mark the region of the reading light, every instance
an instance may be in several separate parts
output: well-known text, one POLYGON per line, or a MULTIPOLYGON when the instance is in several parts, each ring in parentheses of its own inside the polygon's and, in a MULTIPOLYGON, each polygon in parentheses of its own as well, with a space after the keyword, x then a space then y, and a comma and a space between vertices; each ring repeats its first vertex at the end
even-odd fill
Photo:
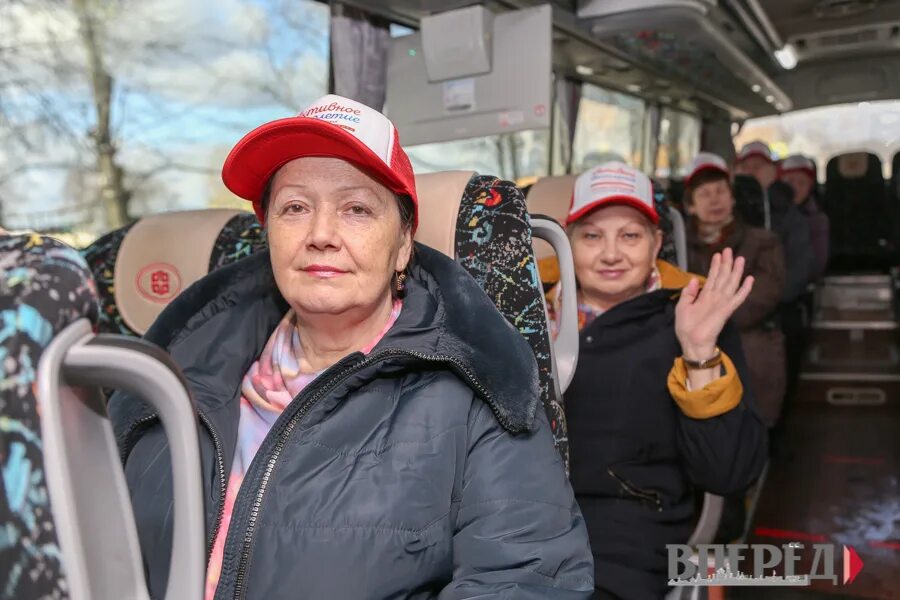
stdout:
POLYGON ((774 55, 776 59, 783 68, 787 70, 793 69, 797 64, 797 56, 794 47, 790 44, 786 44, 782 49, 774 52, 774 55))

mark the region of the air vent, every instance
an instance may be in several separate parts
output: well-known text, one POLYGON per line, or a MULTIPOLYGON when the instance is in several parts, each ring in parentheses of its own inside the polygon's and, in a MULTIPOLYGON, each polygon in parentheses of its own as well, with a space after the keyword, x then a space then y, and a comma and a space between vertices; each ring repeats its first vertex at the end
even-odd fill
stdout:
POLYGON ((879 38, 879 33, 877 29, 869 29, 865 30, 827 35, 823 35, 820 39, 820 45, 824 47, 831 46, 852 45, 877 41, 879 38))
POLYGON ((877 51, 881 50, 890 51, 900 48, 900 39, 896 32, 900 24, 896 22, 888 22, 864 27, 829 30, 792 37, 786 40, 797 49, 799 58, 804 59, 814 58, 830 54, 877 51))
POLYGON ((860 15, 870 11, 875 7, 877 0, 821 0, 812 11, 817 19, 838 19, 852 17, 860 15))

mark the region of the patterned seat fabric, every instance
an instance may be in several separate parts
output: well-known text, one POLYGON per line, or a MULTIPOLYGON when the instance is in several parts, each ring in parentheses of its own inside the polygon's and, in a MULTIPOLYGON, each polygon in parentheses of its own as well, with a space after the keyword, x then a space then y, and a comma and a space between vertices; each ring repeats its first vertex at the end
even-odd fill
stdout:
POLYGON ((540 280, 532 246, 532 239, 525 199, 522 193, 513 183, 490 176, 475 175, 466 188, 457 221, 456 240, 456 259, 478 282, 508 321, 516 327, 532 346, 538 363, 541 388, 541 399, 547 413, 556 445, 568 466, 568 445, 566 421, 563 406, 554 386, 550 351, 551 345, 540 280))
POLYGON ((678 265, 678 258, 673 235, 673 225, 672 218, 669 211, 669 198, 667 192, 660 182, 653 180, 654 201, 655 207, 660 218, 659 226, 663 234, 663 244, 659 254, 659 258, 674 265, 678 265))
MULTIPOLYGON (((136 336, 137 334, 124 322, 116 304, 114 284, 115 265, 119 250, 126 235, 134 224, 130 224, 105 235, 83 250, 82 253, 97 281, 100 304, 99 329, 101 333, 115 333, 136 336)), ((265 232, 254 215, 249 213, 236 215, 228 222, 216 239, 210 259, 210 271, 233 263, 266 247, 265 232)))
POLYGON ((76 251, 55 240, 35 235, 0 237, 0 310, 2 314, 2 382, 0 388, 0 488, 0 599, 25 598, 64 598, 68 596, 57 537, 52 517, 43 465, 41 429, 34 387, 37 368, 42 352, 57 333, 78 319, 87 318, 96 324, 98 311, 96 288, 86 264, 76 251))

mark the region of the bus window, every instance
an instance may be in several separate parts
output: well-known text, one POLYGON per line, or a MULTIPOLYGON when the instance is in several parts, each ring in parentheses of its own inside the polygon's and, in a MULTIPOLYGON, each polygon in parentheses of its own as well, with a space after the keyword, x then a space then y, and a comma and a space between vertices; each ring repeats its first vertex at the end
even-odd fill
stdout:
POLYGON ((579 173, 595 165, 608 160, 620 160, 630 165, 640 168, 643 160, 643 137, 645 105, 643 100, 629 95, 612 91, 593 85, 585 83, 582 89, 573 147, 573 172, 579 173))
POLYGON ((326 93, 329 85, 330 13, 328 3, 300 0, 289 2, 235 2, 220 4, 119 2, 107 10, 89 11, 98 32, 99 68, 110 77, 111 102, 94 93, 89 69, 73 56, 71 48, 82 47, 78 29, 80 4, 70 2, 47 11, 41 3, 0 3, 0 33, 11 52, 4 54, 0 135, 5 144, 0 156, 0 196, 4 201, 3 224, 9 228, 71 233, 65 239, 78 246, 135 218, 161 212, 212 207, 247 208, 220 184, 220 170, 227 151, 241 134, 266 121, 289 115, 326 93), (98 154, 108 157, 100 162, 117 178, 98 172, 98 154), (108 131, 109 142, 96 139, 96 131, 108 131), (108 110, 94 109, 106 102, 108 110))
POLYGON ((659 148, 656 156, 655 175, 661 178, 683 177, 692 159, 700 151, 700 132, 701 124, 699 119, 689 114, 666 108, 662 112, 658 140, 659 148))
POLYGON ((406 148, 414 169, 418 173, 452 170, 474 170, 480 173, 490 173, 512 181, 548 175, 549 146, 550 130, 530 130, 520 132, 413 146, 406 148))
POLYGON ((750 141, 761 140, 769 144, 777 158, 783 158, 790 154, 803 154, 816 161, 820 180, 824 180, 826 163, 834 156, 850 152, 864 151, 873 153, 881 159, 885 178, 891 178, 890 167, 893 155, 900 147, 900 137, 897 132, 900 127, 900 101, 883 101, 879 102, 864 102, 831 106, 798 111, 783 115, 748 120, 735 138, 735 146, 739 148, 750 141))

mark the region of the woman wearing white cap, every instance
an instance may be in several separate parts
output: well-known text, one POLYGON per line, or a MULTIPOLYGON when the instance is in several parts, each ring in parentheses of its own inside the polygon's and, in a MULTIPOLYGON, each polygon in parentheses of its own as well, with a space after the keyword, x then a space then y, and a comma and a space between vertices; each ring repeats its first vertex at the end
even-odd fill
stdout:
POLYGON ((808 225, 810 242, 815 260, 811 281, 815 281, 823 277, 827 268, 829 253, 829 234, 830 226, 828 217, 820 208, 815 197, 816 181, 816 166, 812 160, 802 155, 791 155, 784 159, 780 165, 779 176, 780 180, 790 186, 793 191, 793 201, 798 206, 808 225))
MULTIPOLYGON (((694 486, 718 494, 728 494, 748 487, 760 473, 766 456, 766 431, 755 412, 753 394, 742 384, 748 375, 736 329, 728 321, 752 291, 753 278, 742 279, 744 259, 734 259, 729 249, 715 257, 706 282, 656 258, 663 242, 649 178, 622 163, 606 163, 588 171, 577 179, 567 223, 574 256, 581 329, 579 363, 565 398, 569 428, 572 483, 589 529, 595 564, 596 598, 660 598, 666 593, 667 563, 666 544, 686 543, 692 528, 694 486)), ((574 292, 554 289, 551 298, 574 292)))
POLYGON ((736 174, 754 178, 761 188, 761 201, 766 216, 761 223, 748 220, 748 224, 770 230, 777 235, 782 245, 786 274, 782 300, 785 304, 787 309, 805 294, 814 268, 815 258, 811 248, 808 227, 799 209, 792 200, 793 192, 789 186, 778 180, 778 166, 773 159, 768 145, 760 141, 754 141, 744 146, 737 155, 735 170, 736 174))
MULTIPOLYGON (((227 157, 222 176, 229 189, 250 201, 268 231, 269 250, 207 276, 172 302, 146 336, 169 351, 183 370, 199 409, 209 556, 206 600, 297 598, 323 599, 452 598, 583 599, 592 591, 592 567, 585 527, 538 401, 534 353, 467 273, 453 261, 412 241, 418 215, 414 175, 391 122, 378 112, 346 98, 327 95, 295 117, 268 123, 246 135, 227 157)), ((172 494, 163 436, 156 417, 134 399, 119 394, 110 403, 121 443, 152 597, 162 596, 169 569, 172 494)))

